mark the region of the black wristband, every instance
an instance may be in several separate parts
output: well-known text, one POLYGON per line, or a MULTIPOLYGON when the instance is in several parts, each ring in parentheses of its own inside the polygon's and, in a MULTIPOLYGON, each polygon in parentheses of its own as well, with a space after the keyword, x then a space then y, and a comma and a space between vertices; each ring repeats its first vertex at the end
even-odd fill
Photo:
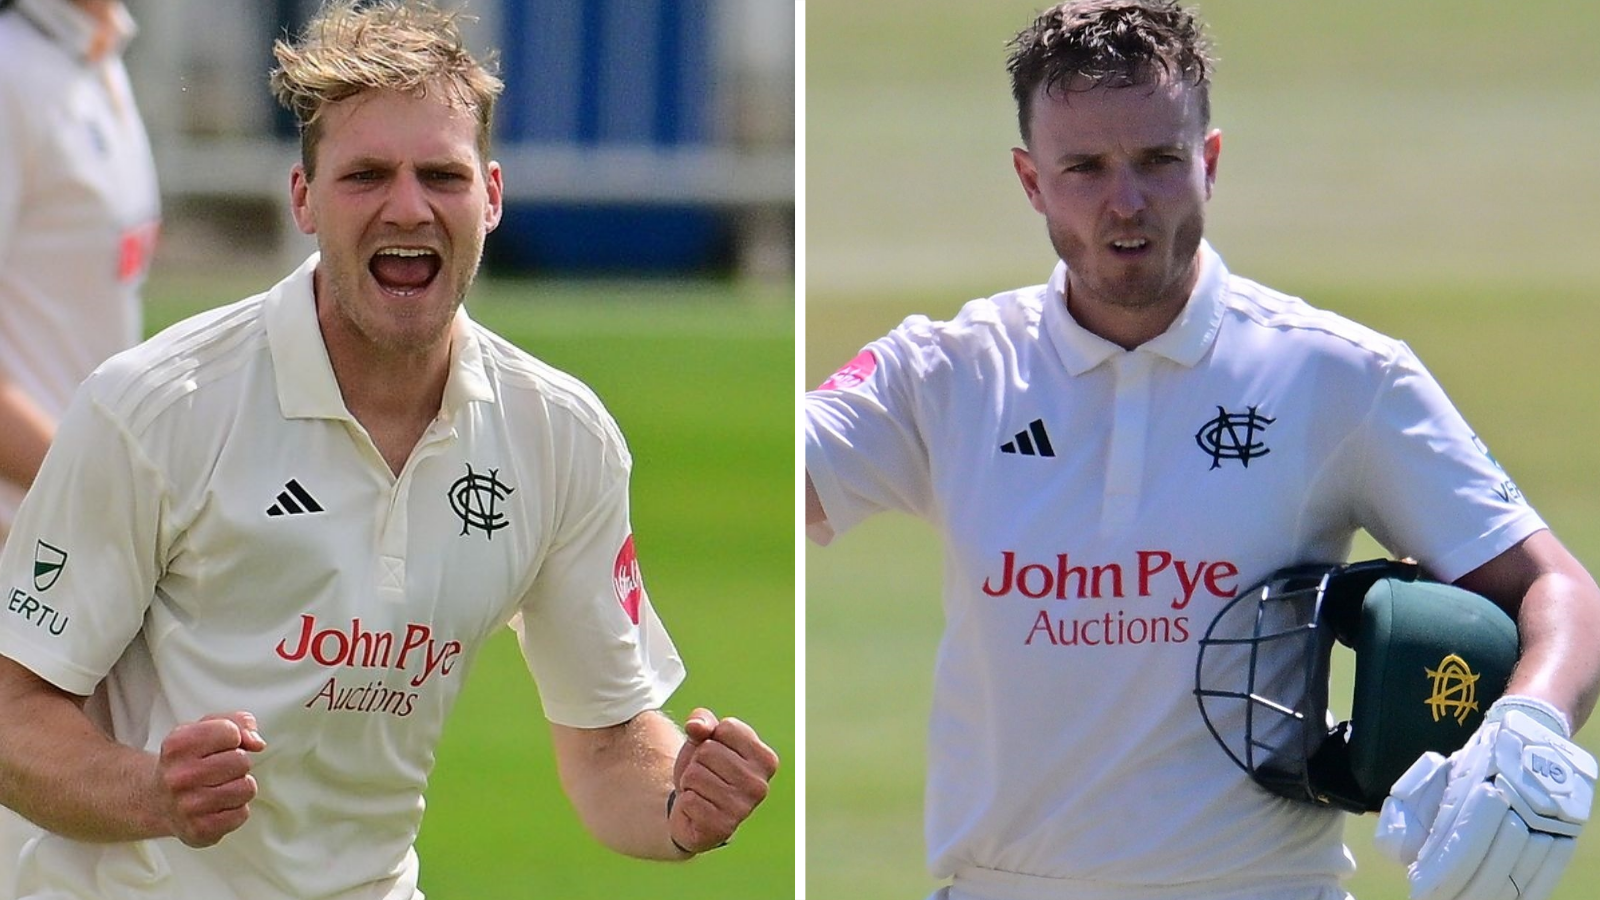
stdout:
MULTIPOLYGON (((677 798, 677 793, 676 788, 669 790, 666 800, 666 813, 669 820, 677 798)), ((675 840, 670 834, 670 824, 669 827, 669 841, 679 852, 693 856, 697 853, 684 847, 675 840)))
MULTIPOLYGON (((666 813, 669 819, 674 807, 678 793, 676 789, 670 789, 666 799, 666 813)), ((684 847, 675 840, 670 834, 670 825, 669 828, 669 842, 680 852, 691 855, 698 855, 699 851, 694 851, 684 847)), ((724 841, 713 847, 708 849, 717 849, 727 846, 730 841, 724 841)))

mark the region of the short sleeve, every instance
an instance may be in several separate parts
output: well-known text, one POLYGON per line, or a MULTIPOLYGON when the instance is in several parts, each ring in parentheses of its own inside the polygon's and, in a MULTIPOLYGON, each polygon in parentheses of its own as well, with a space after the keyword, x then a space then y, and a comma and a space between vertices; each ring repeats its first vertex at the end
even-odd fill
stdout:
POLYGON ((1517 487, 1409 348, 1401 348, 1361 428, 1364 433, 1355 445, 1362 448, 1357 505, 1360 524, 1393 553, 1416 557, 1436 577, 1453 582, 1545 526, 1517 487))
POLYGON ((926 517, 931 506, 931 466, 916 403, 915 386, 921 378, 915 344, 909 337, 907 324, 870 345, 842 369, 804 397, 805 465, 827 517, 827 528, 810 532, 813 539, 824 544, 877 511, 895 510, 926 517))
POLYGON ((584 729, 620 724, 647 710, 660 708, 685 677, 685 669, 645 590, 629 519, 627 467, 595 464, 602 470, 591 488, 586 480, 577 487, 569 524, 562 524, 512 622, 528 667, 537 684, 546 717, 557 724, 584 729))
POLYGON ((67 692, 88 696, 140 630, 162 567, 162 524, 166 508, 165 481, 127 431, 85 390, 80 390, 66 413, 33 487, 27 494, 0 559, 0 586, 7 598, 0 615, 0 653, 16 661, 67 692))

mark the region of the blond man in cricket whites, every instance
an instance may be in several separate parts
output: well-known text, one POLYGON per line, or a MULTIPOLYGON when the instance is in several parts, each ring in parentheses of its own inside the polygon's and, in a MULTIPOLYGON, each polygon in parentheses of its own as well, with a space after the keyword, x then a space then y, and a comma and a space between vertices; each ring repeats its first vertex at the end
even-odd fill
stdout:
POLYGON ((321 250, 268 292, 185 321, 102 366, 76 396, 0 560, 0 722, 0 800, 48 830, 18 861, 21 898, 420 898, 414 842, 440 728, 482 643, 507 622, 517 631, 551 728, 563 785, 586 825, 609 847, 636 856, 680 860, 722 845, 763 798, 779 760, 747 724, 696 708, 682 732, 658 711, 685 672, 645 590, 628 518, 629 452, 614 423, 588 388, 473 323, 461 306, 501 212, 502 172, 487 156, 492 107, 502 85, 464 49, 456 16, 423 3, 330 4, 296 44, 279 44, 272 88, 301 121, 303 157, 289 179, 295 220, 321 250), (104 681, 111 698, 110 722, 98 726, 82 712, 83 698, 104 681))

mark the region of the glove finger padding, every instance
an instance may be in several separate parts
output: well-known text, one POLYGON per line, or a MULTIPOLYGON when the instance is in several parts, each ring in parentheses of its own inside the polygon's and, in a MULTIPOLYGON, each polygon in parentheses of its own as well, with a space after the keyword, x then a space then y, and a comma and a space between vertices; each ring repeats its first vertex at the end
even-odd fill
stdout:
MULTIPOLYGON (((1480 781, 1469 789, 1466 799, 1453 806, 1447 800, 1416 861, 1409 867, 1412 900, 1453 900, 1464 897, 1463 890, 1482 866, 1505 818, 1510 814, 1510 802, 1494 785, 1480 781)), ((1505 861, 1501 877, 1510 871, 1515 860, 1505 861)))
POLYGON ((1538 832, 1530 832, 1527 847, 1509 875, 1510 883, 1524 892, 1549 858, 1552 847, 1561 840, 1551 835, 1538 832))
POLYGON ((1374 840, 1377 849, 1388 858, 1402 865, 1408 865, 1415 860, 1429 832, 1429 827, 1437 817, 1450 771, 1448 760, 1438 753, 1429 751, 1417 760, 1394 784, 1382 807, 1374 840))
POLYGON ((1500 727, 1497 723, 1481 727, 1466 744, 1449 758, 1448 779, 1436 814, 1412 865, 1413 898, 1429 894, 1441 884, 1453 884, 1453 888, 1440 896, 1453 896, 1470 877, 1499 824, 1499 818, 1509 806, 1501 794, 1494 792, 1504 805, 1497 811, 1480 808, 1482 803, 1488 802, 1493 759, 1492 748, 1500 727), (1462 872, 1448 873, 1438 859, 1442 856, 1451 861, 1450 865, 1468 867, 1462 872), (1429 886, 1427 890, 1417 887, 1417 868, 1426 862, 1424 883, 1429 886), (1475 849, 1476 856, 1463 854, 1459 849, 1464 844, 1475 849), (1469 808, 1469 799, 1480 796, 1469 808), (1463 830, 1469 823, 1472 830, 1463 830))
POLYGON ((1508 811, 1503 817, 1481 864, 1458 896, 1462 898, 1481 898, 1499 900, 1517 900, 1519 892, 1509 875, 1517 868, 1524 856, 1544 857, 1542 850, 1529 854, 1530 835, 1526 825, 1516 813, 1508 811))
MULTIPOLYGON (((1576 846, 1575 839, 1534 834, 1534 838, 1547 838, 1549 842, 1548 852, 1530 880, 1525 883, 1518 877, 1515 883, 1521 887, 1521 900, 1546 900, 1553 893, 1573 854, 1576 846)), ((1512 877, 1516 878, 1515 870, 1512 877)))

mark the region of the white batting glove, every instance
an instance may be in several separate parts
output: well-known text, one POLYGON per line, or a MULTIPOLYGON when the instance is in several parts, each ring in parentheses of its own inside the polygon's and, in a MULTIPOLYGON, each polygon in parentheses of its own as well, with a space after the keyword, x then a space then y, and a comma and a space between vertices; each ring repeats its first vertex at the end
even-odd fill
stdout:
POLYGON ((1516 698, 1498 721, 1488 721, 1448 760, 1435 753, 1425 754, 1395 783, 1380 815, 1376 844, 1381 852, 1407 867, 1413 900, 1543 900, 1551 894, 1571 857, 1575 838, 1589 817, 1597 774, 1596 761, 1588 752, 1518 708, 1523 698, 1516 698))

